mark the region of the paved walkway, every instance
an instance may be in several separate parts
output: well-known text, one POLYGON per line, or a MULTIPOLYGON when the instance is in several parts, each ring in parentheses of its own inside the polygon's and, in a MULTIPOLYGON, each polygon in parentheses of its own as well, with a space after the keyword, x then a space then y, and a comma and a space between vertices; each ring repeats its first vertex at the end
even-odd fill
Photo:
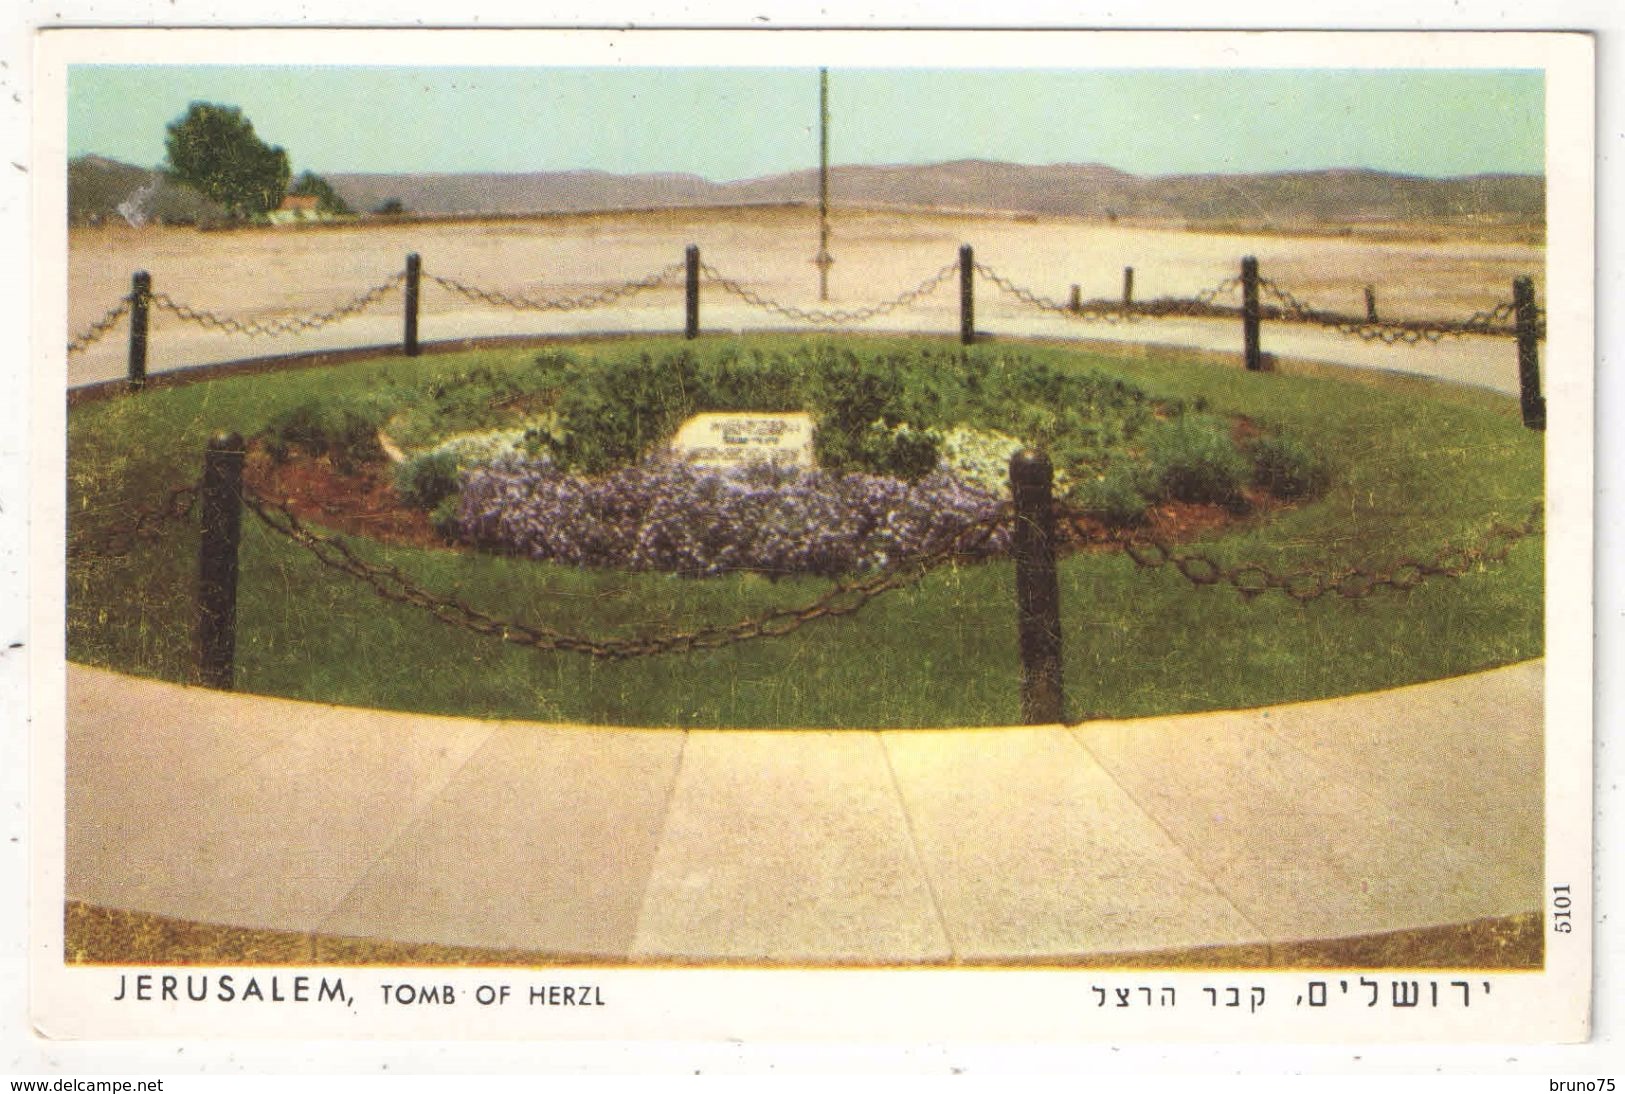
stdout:
POLYGON ((706 731, 587 729, 398 714, 211 692, 70 665, 68 680, 68 899, 219 924, 525 950, 605 959, 888 963, 1051 960, 1078 954, 1335 937, 1538 910, 1543 864, 1543 662, 1386 692, 1259 710, 1039 728, 933 731, 706 731))

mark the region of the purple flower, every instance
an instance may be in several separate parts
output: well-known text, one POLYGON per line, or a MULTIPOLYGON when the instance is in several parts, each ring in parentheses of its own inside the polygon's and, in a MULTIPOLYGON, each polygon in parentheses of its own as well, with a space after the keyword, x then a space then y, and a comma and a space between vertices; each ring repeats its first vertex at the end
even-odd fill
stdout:
POLYGON ((710 469, 680 462, 648 462, 592 478, 565 473, 545 463, 515 459, 464 473, 458 525, 461 540, 489 549, 573 565, 710 576, 739 571, 833 576, 867 571, 958 546, 965 554, 984 556, 1003 552, 1009 544, 1008 526, 958 541, 968 528, 997 516, 1005 506, 999 497, 939 471, 912 483, 867 473, 838 475, 765 464, 710 469))

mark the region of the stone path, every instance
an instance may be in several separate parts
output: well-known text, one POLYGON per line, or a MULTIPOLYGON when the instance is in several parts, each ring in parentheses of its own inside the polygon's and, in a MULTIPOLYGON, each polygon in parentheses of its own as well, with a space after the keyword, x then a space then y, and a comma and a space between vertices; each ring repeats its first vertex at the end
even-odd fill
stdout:
POLYGON ((1538 910, 1543 878, 1543 661, 1386 692, 1258 710, 1038 728, 935 731, 701 731, 579 728, 408 715, 215 692, 68 666, 67 898, 216 924, 536 951, 609 960, 846 963, 1050 961, 1090 953, 1301 940, 1433 925, 1538 910))

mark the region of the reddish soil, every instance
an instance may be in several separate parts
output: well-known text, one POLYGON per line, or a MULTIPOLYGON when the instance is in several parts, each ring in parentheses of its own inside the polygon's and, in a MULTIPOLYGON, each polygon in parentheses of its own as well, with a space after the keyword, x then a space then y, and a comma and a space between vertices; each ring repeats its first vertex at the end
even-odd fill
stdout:
POLYGON ((1074 550, 1106 550, 1119 548, 1125 541, 1141 538, 1150 538, 1165 543, 1188 542, 1281 509, 1288 504, 1265 491, 1250 489, 1244 492, 1246 508, 1238 511, 1214 504, 1173 501, 1149 507, 1145 524, 1135 529, 1110 528, 1093 518, 1062 507, 1058 526, 1064 546, 1074 550))
MULTIPOLYGON (((311 457, 301 454, 279 464, 260 448, 250 450, 245 467, 245 482, 258 494, 283 504, 301 518, 334 530, 392 544, 448 549, 453 547, 433 529, 426 513, 404 503, 394 488, 390 464, 365 464, 348 473, 337 468, 328 457, 311 457)), ((1146 524, 1136 531, 1110 528, 1095 519, 1062 507, 1058 524, 1064 549, 1101 551, 1116 549, 1127 539, 1146 534, 1165 543, 1187 542, 1280 508, 1285 504, 1265 491, 1248 490, 1246 510, 1236 512, 1219 505, 1178 502, 1163 503, 1148 509, 1146 524)))
POLYGON ((1233 442, 1239 447, 1263 435, 1263 429, 1247 416, 1237 416, 1232 420, 1231 437, 1233 442))
POLYGON ((255 447, 248 453, 244 473, 245 483, 260 495, 285 505, 298 517, 341 532, 375 539, 386 543, 430 547, 447 547, 446 542, 432 529, 426 513, 404 503, 394 489, 390 464, 365 464, 348 474, 336 468, 329 458, 299 455, 279 464, 264 451, 255 447))

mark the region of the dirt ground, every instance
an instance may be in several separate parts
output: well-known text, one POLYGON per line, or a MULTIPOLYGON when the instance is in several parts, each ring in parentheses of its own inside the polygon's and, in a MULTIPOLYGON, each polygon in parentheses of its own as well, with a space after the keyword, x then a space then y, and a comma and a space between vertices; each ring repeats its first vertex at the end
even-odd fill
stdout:
MULTIPOLYGON (((133 270, 147 269, 156 291, 190 307, 243 319, 316 313, 341 304, 402 269, 408 251, 423 256, 422 337, 426 340, 493 334, 682 329, 681 276, 605 307, 570 311, 518 312, 464 299, 428 279, 437 274, 485 289, 546 299, 598 292, 681 262, 686 244, 698 244, 705 263, 763 297, 803 308, 817 308, 817 222, 811 209, 774 209, 670 210, 506 220, 200 232, 186 228, 89 227, 70 232, 68 334, 78 334, 127 293, 133 270)), ((1542 293, 1544 249, 1538 245, 1424 229, 1307 234, 1246 234, 1017 217, 836 209, 834 213, 829 308, 853 308, 893 298, 955 262, 960 243, 974 245, 976 260, 1033 292, 1064 303, 1074 283, 1085 298, 1116 298, 1132 265, 1136 299, 1193 295, 1237 273, 1242 255, 1257 255, 1262 274, 1317 308, 1363 313, 1365 285, 1374 285, 1384 318, 1461 318, 1509 299, 1514 276, 1530 275, 1542 293)), ((1269 323, 1263 348, 1282 355, 1430 374, 1506 391, 1516 391, 1515 355, 1509 339, 1464 338, 1418 347, 1372 345, 1330 332, 1269 323)), ((310 333, 255 339, 206 329, 160 309, 153 317, 150 369, 270 354, 390 342, 401 337, 398 291, 357 316, 310 333)), ((1158 319, 1114 326, 1046 313, 979 279, 976 305, 977 329, 994 333, 1106 339, 1240 351, 1240 324, 1229 320, 1158 319)), ((950 276, 914 305, 853 325, 854 329, 956 332, 958 277, 950 276)), ((706 285, 701 324, 709 330, 793 327, 796 323, 706 285)), ((123 375, 126 337, 123 326, 67 363, 69 385, 123 375)))

